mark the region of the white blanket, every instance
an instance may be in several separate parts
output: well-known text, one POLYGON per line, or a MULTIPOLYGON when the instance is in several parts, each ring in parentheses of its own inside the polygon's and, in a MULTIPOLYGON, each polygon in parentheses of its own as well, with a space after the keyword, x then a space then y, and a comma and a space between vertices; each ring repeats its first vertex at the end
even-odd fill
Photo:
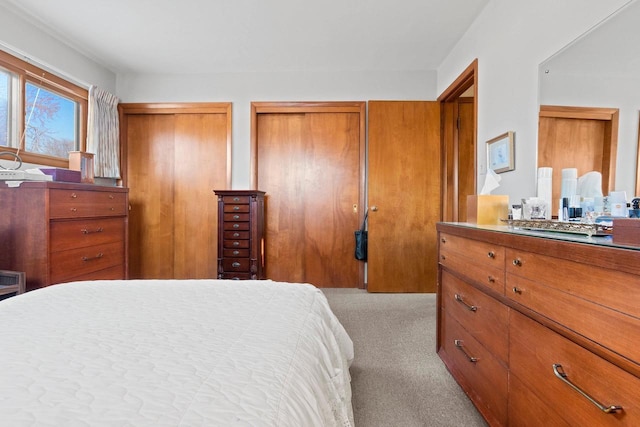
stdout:
POLYGON ((164 281, 132 281, 79 282, 57 285, 23 294, 0 302, 0 424, 8 426, 234 426, 353 426, 349 369, 354 354, 352 341, 331 311, 322 292, 311 285, 258 281, 194 280, 164 281))

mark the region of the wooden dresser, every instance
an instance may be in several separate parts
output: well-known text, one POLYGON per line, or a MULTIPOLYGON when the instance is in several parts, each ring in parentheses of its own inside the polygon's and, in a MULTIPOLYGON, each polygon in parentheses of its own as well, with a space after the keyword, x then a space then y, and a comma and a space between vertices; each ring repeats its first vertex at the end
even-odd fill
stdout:
POLYGON ((265 279, 265 259, 264 254, 265 240, 264 199, 265 193, 261 191, 237 190, 213 190, 218 197, 218 278, 242 280, 251 279, 265 279))
POLYGON ((505 226, 479 226, 459 223, 439 223, 437 227, 439 240, 438 327, 437 351, 449 370, 491 426, 640 426, 640 249, 615 245, 606 237, 592 238, 555 233, 513 230, 505 226))
POLYGON ((125 188, 55 182, 24 182, 19 187, 11 188, 0 182, 0 240, 3 246, 0 255, 0 268, 26 272, 26 291, 58 283, 80 280, 109 279, 125 279, 127 275, 128 193, 125 188))

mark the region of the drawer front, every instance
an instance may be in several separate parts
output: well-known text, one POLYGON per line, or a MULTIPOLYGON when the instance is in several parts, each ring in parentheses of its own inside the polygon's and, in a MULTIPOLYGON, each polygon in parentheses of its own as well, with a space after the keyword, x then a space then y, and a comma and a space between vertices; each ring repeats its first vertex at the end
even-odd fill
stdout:
POLYGON ((68 279, 86 275, 90 273, 116 266, 124 265, 124 242, 118 242, 51 253, 50 258, 50 275, 52 284, 59 283, 68 279))
POLYGON ((565 423, 574 426, 636 426, 640 425, 640 379, 619 368, 534 321, 512 310, 510 322, 510 360, 511 376, 515 376, 527 388, 546 406, 562 417, 565 423), (605 406, 622 406, 622 411, 606 414, 568 384, 562 381, 554 371, 554 365, 560 365, 557 372, 566 374, 566 380, 572 383, 596 401, 605 406))
POLYGON ((241 248, 245 249, 249 248, 249 240, 224 240, 223 244, 224 248, 235 249, 241 249, 241 248))
POLYGON ((249 221, 250 217, 250 214, 246 213, 225 213, 224 216, 224 221, 228 221, 232 222, 237 221, 249 221))
POLYGON ((223 209, 224 213, 248 213, 250 210, 250 205, 241 205, 235 204, 229 205, 225 204, 223 209))
POLYGON ((237 258, 247 257, 247 259, 250 255, 250 254, 248 249, 224 249, 223 251, 223 255, 226 259, 226 257, 237 258))
POLYGON ((564 421, 561 416, 553 410, 540 399, 524 384, 516 376, 512 375, 509 378, 509 396, 508 409, 509 427, 539 427, 543 426, 566 427, 570 427, 570 424, 564 421))
POLYGON ((249 222, 224 222, 224 224, 223 229, 229 231, 248 231, 249 229, 249 222))
POLYGON ((481 265, 473 263, 462 254, 442 248, 440 252, 440 264, 449 269, 460 273, 472 281, 486 286, 494 290, 500 294, 504 294, 505 290, 505 277, 504 270, 498 266, 488 265, 481 265))
POLYGON ((127 193, 117 192, 78 190, 51 189, 49 194, 50 196, 50 219, 67 218, 96 217, 105 216, 124 216, 127 212, 127 193))
POLYGON ((635 362, 640 365, 640 319, 627 315, 573 295, 509 273, 507 279, 509 286, 508 296, 514 301, 543 315, 635 362))
POLYGON ((225 272, 250 272, 250 260, 246 258, 227 258, 222 260, 223 268, 225 272))
POLYGON ((87 273, 76 277, 69 278, 64 280, 64 282, 76 281, 93 280, 121 280, 126 278, 125 268, 124 265, 120 265, 112 267, 105 269, 87 273))
POLYGON ((57 252, 76 248, 92 246, 107 243, 124 241, 125 235, 125 221, 121 218, 100 218, 93 219, 66 221, 52 221, 50 224, 50 244, 51 252, 57 252))
POLYGON ((441 340, 442 348, 445 354, 443 358, 457 381, 462 387, 472 400, 478 409, 488 420, 490 425, 507 425, 507 402, 508 376, 506 367, 502 364, 483 346, 478 342, 451 316, 444 312, 441 340), (476 358, 475 362, 471 361, 471 357, 476 358))
POLYGON ((442 303, 443 309, 459 322, 471 335, 504 363, 508 362, 508 315, 509 308, 470 285, 443 270, 442 275, 442 303))
POLYGON ((506 269, 507 273, 533 280, 564 292, 569 293, 627 314, 640 318, 640 292, 638 292, 638 277, 630 274, 608 269, 592 266, 587 263, 580 263, 512 249, 508 249, 506 255, 506 269))
POLYGON ((233 239, 249 239, 250 235, 249 231, 224 231, 223 234, 223 238, 232 240, 233 239))
POLYGON ((440 251, 447 253, 455 253, 463 255, 465 259, 480 266, 492 267, 496 267, 504 270, 505 251, 504 247, 485 242, 468 239, 458 236, 441 233, 440 238, 440 251))
POLYGON ((243 196, 234 195, 230 196, 223 196, 222 199, 225 204, 249 204, 250 200, 250 196, 243 196))
POLYGON ((252 275, 251 273, 231 272, 227 272, 219 274, 218 278, 220 279, 237 280, 248 280, 252 279, 252 275))

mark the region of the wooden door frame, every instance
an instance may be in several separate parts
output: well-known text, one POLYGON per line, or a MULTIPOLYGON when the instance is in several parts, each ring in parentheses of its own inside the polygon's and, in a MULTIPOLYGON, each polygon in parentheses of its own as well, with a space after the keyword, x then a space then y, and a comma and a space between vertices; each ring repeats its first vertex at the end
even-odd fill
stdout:
MULTIPOLYGON (((366 182, 366 101, 330 101, 328 102, 251 102, 251 119, 250 150, 251 154, 250 165, 251 174, 250 183, 251 190, 259 190, 258 173, 258 115, 275 113, 284 114, 289 113, 293 114, 314 113, 359 113, 359 203, 360 208, 358 214, 360 224, 363 220, 365 211, 366 196, 365 192, 366 182)), ((365 285, 364 280, 365 273, 364 262, 359 262, 358 288, 364 289, 365 285)))
POLYGON ((459 176, 458 153, 458 133, 457 122, 454 118, 457 114, 456 102, 466 90, 473 86, 473 109, 474 123, 473 136, 474 168, 473 172, 474 182, 474 195, 477 191, 477 129, 478 95, 478 59, 476 58, 437 99, 441 103, 442 119, 442 158, 441 162, 442 172, 442 190, 441 209, 443 221, 458 221, 458 207, 459 193, 458 182, 459 176), (452 182, 448 179, 447 148, 452 146, 453 158, 453 169, 452 182), (451 216, 447 215, 451 206, 451 216), (450 185, 452 190, 448 191, 450 185), (451 114, 452 110, 456 114, 451 114))
POLYGON ((226 114, 227 124, 227 138, 226 180, 227 189, 231 188, 232 179, 231 170, 232 160, 231 156, 232 148, 232 102, 214 102, 212 103, 122 103, 118 105, 118 109, 120 125, 120 133, 121 183, 124 187, 128 186, 127 177, 128 153, 127 129, 128 115, 142 114, 226 114))

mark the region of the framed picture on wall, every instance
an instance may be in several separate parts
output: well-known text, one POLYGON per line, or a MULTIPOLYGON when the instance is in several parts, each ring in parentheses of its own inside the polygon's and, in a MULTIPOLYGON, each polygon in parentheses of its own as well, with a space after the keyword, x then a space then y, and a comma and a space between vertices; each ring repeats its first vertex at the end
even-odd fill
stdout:
POLYGON ((515 169, 514 134, 514 131, 509 131, 488 141, 487 142, 487 162, 488 168, 492 169, 495 173, 501 173, 513 170, 515 169))

